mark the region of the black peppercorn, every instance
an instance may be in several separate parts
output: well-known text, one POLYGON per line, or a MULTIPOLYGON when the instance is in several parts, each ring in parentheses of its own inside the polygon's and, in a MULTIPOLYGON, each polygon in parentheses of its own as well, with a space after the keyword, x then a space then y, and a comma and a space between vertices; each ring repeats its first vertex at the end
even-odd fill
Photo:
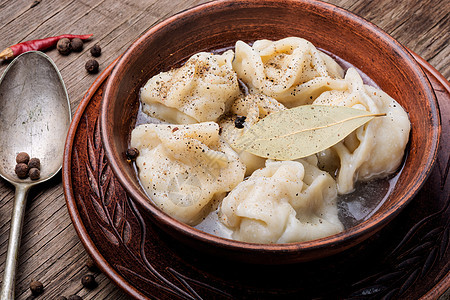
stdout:
POLYGON ((62 296, 58 296, 55 300, 68 300, 66 297, 62 296))
POLYGON ((235 124, 235 127, 240 129, 244 128, 244 124, 246 117, 244 116, 240 116, 236 117, 234 124, 235 124))
POLYGON ((58 50, 60 54, 64 55, 68 55, 71 51, 72 49, 70 40, 67 38, 61 38, 57 43, 57 50, 58 50))
POLYGON ((85 275, 81 278, 81 282, 83 286, 89 289, 93 289, 97 287, 98 285, 99 284, 95 281, 95 277, 93 275, 87 274, 89 275, 85 275))
POLYGON ((27 178, 28 176, 28 165, 24 163, 18 163, 15 167, 15 172, 18 177, 22 179, 27 178))
POLYGON ((97 73, 99 68, 99 64, 95 59, 91 59, 87 61, 85 65, 85 69, 90 73, 97 73))
POLYGON ((82 300, 82 298, 80 296, 76 295, 70 295, 68 298, 68 300, 82 300))
POLYGON ((40 160, 37 158, 31 158, 28 163, 28 165, 29 169, 36 168, 39 170, 40 170, 40 160))
POLYGON ((16 162, 19 163, 23 163, 28 164, 29 160, 30 160, 30 156, 25 152, 21 152, 17 154, 16 158, 16 162))
POLYGON ((126 155, 129 160, 134 160, 138 157, 139 153, 139 150, 136 148, 130 148, 126 151, 126 155))
POLYGON ((97 44, 95 44, 90 50, 91 55, 95 57, 99 57, 101 54, 101 47, 97 44))
POLYGON ((30 169, 29 170, 29 175, 30 179, 35 180, 39 179, 40 177, 40 170, 36 168, 32 168, 30 169))
POLYGON ((75 38, 71 40, 71 44, 72 48, 73 51, 78 52, 82 51, 83 47, 83 41, 79 38, 75 38))
POLYGON ((32 280, 30 284, 30 289, 33 295, 36 296, 37 296, 43 293, 44 289, 44 288, 43 284, 39 281, 35 280, 32 280))

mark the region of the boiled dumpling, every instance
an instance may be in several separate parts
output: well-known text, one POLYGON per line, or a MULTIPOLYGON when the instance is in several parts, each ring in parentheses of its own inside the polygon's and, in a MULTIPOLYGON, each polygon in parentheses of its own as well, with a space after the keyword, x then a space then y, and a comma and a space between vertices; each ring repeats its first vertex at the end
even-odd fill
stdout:
POLYGON ((330 57, 326 54, 320 51, 310 42, 304 39, 296 37, 290 37, 278 41, 258 40, 251 46, 241 41, 237 42, 235 48, 235 58, 233 62, 233 67, 242 81, 248 85, 251 91, 265 94, 274 98, 289 108, 309 103, 321 91, 317 91, 315 87, 323 82, 331 84, 340 84, 331 80, 335 78, 342 78, 344 74, 343 69, 330 57))
POLYGON ((236 74, 233 70, 231 64, 234 54, 233 50, 229 50, 221 55, 216 55, 203 52, 193 55, 182 67, 158 74, 150 79, 141 90, 141 95, 142 108, 144 112, 151 116, 170 123, 181 124, 186 124, 210 121, 217 121, 220 116, 227 110, 235 98, 239 96, 240 92, 239 86, 236 74))
POLYGON ((212 122, 205 122, 189 125, 148 124, 138 126, 132 131, 131 140, 131 147, 137 148, 140 153, 136 160, 140 181, 149 196, 160 209, 175 218, 190 225, 195 225, 208 213, 215 200, 220 199, 243 180, 246 167, 241 163, 237 154, 219 137, 219 124, 212 122))
POLYGON ((406 145, 408 141, 410 128, 410 122, 407 114, 401 106, 392 98, 380 89, 365 85, 357 71, 352 68, 347 71, 344 81, 346 85, 344 89, 328 91, 323 93, 312 104, 346 106, 367 111, 373 113, 385 113, 387 116, 375 118, 356 130, 341 142, 329 149, 318 154, 321 167, 337 175, 338 190, 341 195, 353 191, 355 181, 360 180, 367 180, 379 177, 384 177, 396 171, 401 163, 406 145))
POLYGON ((288 161, 278 162, 267 160, 265 168, 257 170, 247 179, 234 188, 223 200, 219 212, 221 222, 233 231, 232 237, 236 240, 255 243, 284 243, 306 241, 325 237, 343 231, 343 226, 338 217, 336 203, 337 194, 335 180, 327 173, 322 171, 305 159, 301 159, 297 161, 288 161))
MULTIPOLYGON (((273 98, 260 94, 250 94, 248 95, 237 99, 233 104, 228 115, 221 119, 219 123, 222 129, 221 137, 231 145, 248 130, 248 128, 271 113, 287 109, 273 98), (235 124, 236 118, 241 118, 244 120, 239 129, 235 124)), ((256 169, 264 167, 266 159, 252 154, 246 151, 235 149, 238 153, 242 161, 246 166, 246 176, 250 175, 256 169)))

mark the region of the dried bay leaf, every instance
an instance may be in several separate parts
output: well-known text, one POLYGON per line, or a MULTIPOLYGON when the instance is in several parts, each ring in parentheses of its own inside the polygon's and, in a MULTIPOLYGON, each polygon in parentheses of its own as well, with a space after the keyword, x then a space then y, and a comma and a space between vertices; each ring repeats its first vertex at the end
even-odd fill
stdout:
POLYGON ((252 126, 239 138, 238 138, 233 146, 238 149, 249 152, 258 156, 278 160, 293 160, 311 155, 326 149, 338 143, 356 129, 374 118, 378 116, 383 116, 386 114, 372 114, 367 111, 341 106, 304 105, 271 114, 252 126))

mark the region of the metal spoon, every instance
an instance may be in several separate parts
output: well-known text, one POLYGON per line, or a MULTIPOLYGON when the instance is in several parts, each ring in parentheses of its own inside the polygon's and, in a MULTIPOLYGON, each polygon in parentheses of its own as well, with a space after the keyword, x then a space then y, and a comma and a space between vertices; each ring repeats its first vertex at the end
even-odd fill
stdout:
POLYGON ((53 177, 61 169, 63 157, 63 150, 67 132, 71 121, 71 114, 68 96, 63 80, 56 66, 50 58, 41 52, 33 51, 22 54, 12 61, 0 79, 0 140, 2 144, 0 148, 0 176, 15 186, 15 197, 12 215, 8 249, 1 293, 1 300, 14 300, 15 274, 27 196, 30 188, 53 177), (16 155, 20 152, 26 152, 32 157, 39 158, 41 163, 41 171, 39 180, 19 179, 15 173, 16 155))

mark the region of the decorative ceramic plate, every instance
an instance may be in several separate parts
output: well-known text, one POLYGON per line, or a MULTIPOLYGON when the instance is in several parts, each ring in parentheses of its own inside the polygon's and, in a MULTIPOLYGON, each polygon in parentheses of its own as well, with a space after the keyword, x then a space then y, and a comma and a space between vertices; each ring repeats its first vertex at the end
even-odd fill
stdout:
POLYGON ((130 295, 138 299, 271 299, 277 298, 314 299, 330 298, 339 299, 416 299, 422 297, 434 299, 450 287, 449 252, 449 221, 450 185, 448 177, 449 170, 450 122, 450 87, 448 81, 422 58, 414 55, 428 76, 438 98, 442 120, 442 137, 436 165, 423 188, 403 212, 382 230, 365 242, 340 254, 312 262, 281 266, 263 266, 224 261, 217 257, 210 257, 178 244, 155 226, 149 218, 127 195, 109 167, 100 139, 99 113, 104 85, 115 63, 111 65, 100 75, 87 92, 79 106, 71 124, 64 153, 63 180, 67 206, 77 233, 88 252, 107 276, 130 295))

